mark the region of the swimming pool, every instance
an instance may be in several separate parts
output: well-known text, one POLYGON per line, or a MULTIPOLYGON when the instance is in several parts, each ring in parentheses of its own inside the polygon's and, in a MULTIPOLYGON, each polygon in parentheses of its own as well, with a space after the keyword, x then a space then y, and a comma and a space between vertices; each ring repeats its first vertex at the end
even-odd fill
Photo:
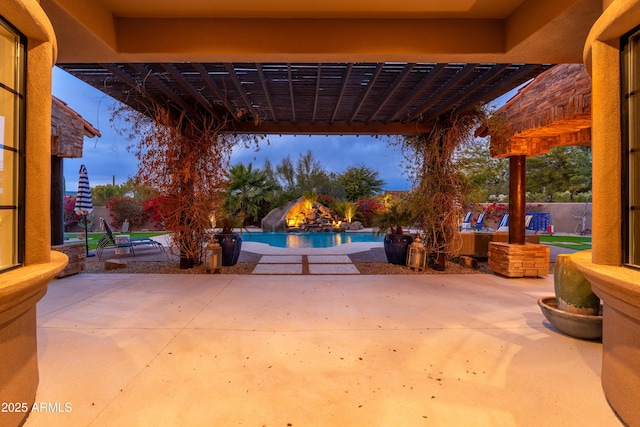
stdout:
POLYGON ((243 241, 264 243, 274 247, 289 248, 324 248, 336 246, 349 243, 362 242, 383 242, 384 235, 377 235, 376 233, 362 232, 357 233, 319 232, 285 233, 287 232, 274 233, 268 232, 243 232, 241 234, 243 241))

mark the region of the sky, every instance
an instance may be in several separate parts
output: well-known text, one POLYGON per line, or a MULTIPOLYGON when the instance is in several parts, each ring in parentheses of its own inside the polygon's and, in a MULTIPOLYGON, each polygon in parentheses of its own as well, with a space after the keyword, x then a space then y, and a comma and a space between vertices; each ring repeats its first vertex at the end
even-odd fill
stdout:
MULTIPOLYGON (((388 144, 388 137, 356 136, 328 136, 318 135, 312 136, 270 135, 260 143, 258 151, 242 148, 234 148, 231 159, 231 165, 253 163, 254 167, 262 167, 266 158, 275 167, 288 154, 293 162, 310 150, 326 171, 340 173, 352 166, 366 166, 378 173, 378 177, 384 181, 383 190, 405 190, 410 188, 410 182, 404 173, 403 159, 399 149, 388 144)), ((111 112, 109 107, 117 102, 112 98, 55 66, 53 72, 53 95, 65 102, 74 110, 101 132, 101 137, 85 138, 82 158, 74 159, 64 159, 64 173, 66 190, 76 192, 80 167, 83 163, 88 171, 90 185, 121 184, 137 173, 137 160, 134 154, 127 151, 128 141, 116 134, 110 122, 111 112)), ((509 99, 515 90, 500 98, 509 99)))

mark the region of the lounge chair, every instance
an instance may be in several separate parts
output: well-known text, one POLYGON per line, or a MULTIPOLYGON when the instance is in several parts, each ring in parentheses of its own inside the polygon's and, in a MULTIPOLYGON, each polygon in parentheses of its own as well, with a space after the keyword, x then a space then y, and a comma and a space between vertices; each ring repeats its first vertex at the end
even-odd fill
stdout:
POLYGON ((526 214, 525 217, 525 229, 529 228, 532 220, 533 219, 533 215, 531 214, 526 214))
MULTIPOLYGON (((498 227, 497 231, 509 231, 509 214, 504 214, 502 218, 498 227)), ((533 216, 532 214, 528 214, 526 215, 525 216, 525 230, 529 227, 532 220, 533 216)))
POLYGON ((461 225, 461 231, 472 231, 471 223, 472 213, 473 212, 467 212, 461 225))
POLYGON ((497 231, 502 232, 508 232, 509 230, 509 214, 504 214, 501 219, 497 229, 497 231))
POLYGON ((103 250, 108 247, 121 248, 129 248, 134 256, 135 256, 134 246, 149 245, 159 249, 163 253, 165 248, 158 242, 149 238, 131 238, 127 240, 120 241, 111 229, 107 221, 105 221, 101 216, 100 220, 101 226, 106 233, 99 239, 96 251, 100 260, 103 250))
POLYGON ((476 231, 482 231, 484 227, 484 219, 486 214, 484 213, 482 213, 478 215, 474 229, 476 231))

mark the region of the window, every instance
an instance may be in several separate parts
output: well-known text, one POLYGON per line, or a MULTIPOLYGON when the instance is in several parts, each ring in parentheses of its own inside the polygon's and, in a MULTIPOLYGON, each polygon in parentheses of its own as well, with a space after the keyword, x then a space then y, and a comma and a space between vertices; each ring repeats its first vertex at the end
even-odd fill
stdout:
POLYGON ((623 219, 625 240, 625 263, 632 266, 640 267, 640 30, 638 28, 622 39, 622 61, 621 59, 623 112, 623 174, 625 215, 623 219))
POLYGON ((20 265, 22 261, 24 217, 23 212, 23 191, 22 178, 24 169, 22 160, 23 154, 25 98, 25 90, 24 73, 26 61, 25 54, 25 43, 23 37, 7 23, 0 18, 0 271, 20 265))

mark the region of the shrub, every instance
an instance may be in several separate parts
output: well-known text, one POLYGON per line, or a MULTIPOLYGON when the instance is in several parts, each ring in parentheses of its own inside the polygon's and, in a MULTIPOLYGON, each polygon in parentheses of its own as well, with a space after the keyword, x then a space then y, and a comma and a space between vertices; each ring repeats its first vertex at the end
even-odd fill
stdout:
POLYGON ((319 194, 317 197, 316 201, 321 204, 327 207, 332 207, 332 206, 335 202, 335 198, 329 195, 325 194, 319 194))
POLYGON ((367 199, 362 199, 356 202, 356 218, 362 222, 365 227, 371 226, 373 217, 382 211, 384 207, 384 204, 378 200, 374 198, 369 198, 367 199))
POLYGON ((164 230, 163 218, 159 203, 158 197, 153 197, 145 200, 143 207, 146 214, 147 214, 150 221, 153 225, 156 230, 164 230))
POLYGON ((483 210, 485 214, 485 222, 493 221, 498 222, 503 215, 509 212, 508 205, 501 203, 494 202, 490 204, 483 207, 483 210))
POLYGON ((140 226, 146 222, 149 218, 149 215, 142 204, 133 198, 126 196, 121 196, 110 200, 107 204, 107 207, 110 211, 110 215, 112 219, 111 223, 113 227, 118 227, 123 223, 125 219, 128 219, 131 229, 135 226, 140 226))
POLYGON ((353 221, 356 214, 356 207, 354 203, 347 201, 334 201, 330 207, 339 215, 346 221, 349 222, 353 221))
POLYGON ((76 197, 74 196, 65 196, 63 200, 64 218, 64 226, 67 227, 77 224, 79 220, 79 216, 74 212, 76 197))

